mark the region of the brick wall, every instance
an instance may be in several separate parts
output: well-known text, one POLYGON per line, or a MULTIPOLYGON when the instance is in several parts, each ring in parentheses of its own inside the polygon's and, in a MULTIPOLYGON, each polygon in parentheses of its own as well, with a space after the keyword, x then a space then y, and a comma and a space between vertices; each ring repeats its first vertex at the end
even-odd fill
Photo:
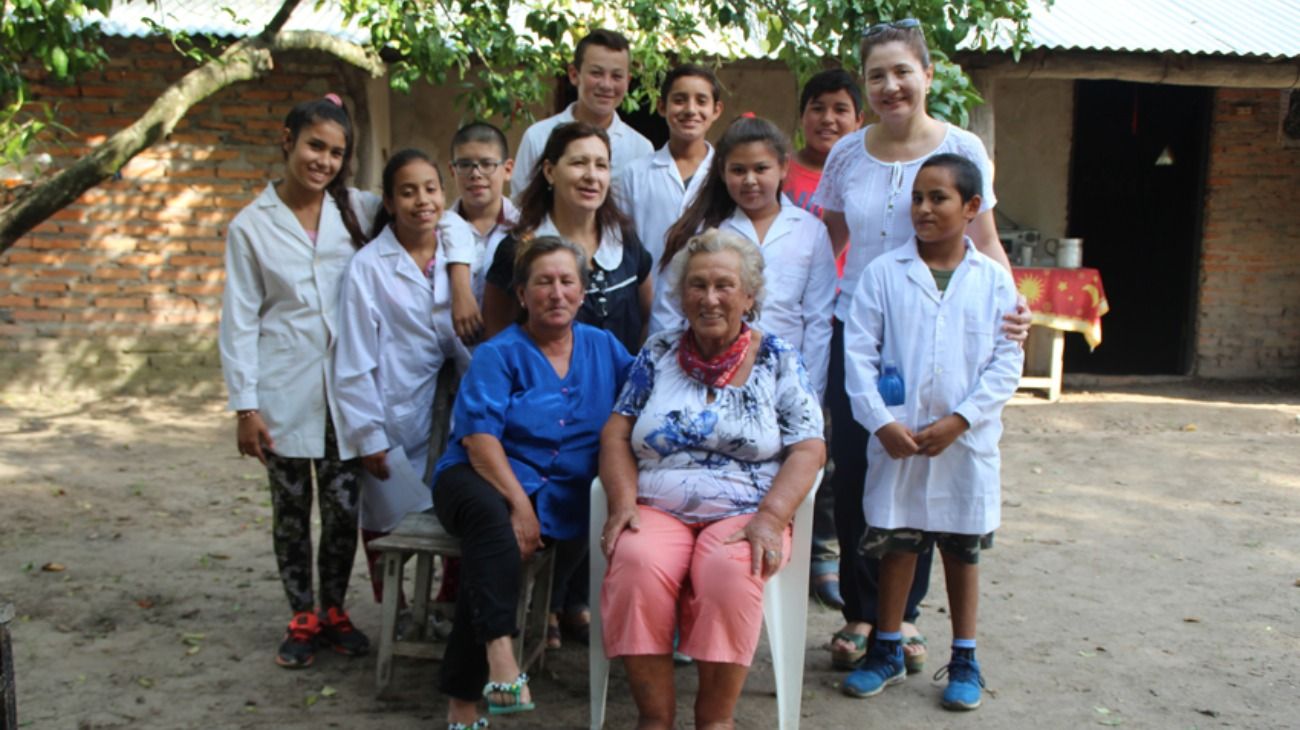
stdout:
MULTIPOLYGON (((221 390, 215 339, 222 288, 225 227, 234 214, 256 196, 269 179, 280 174, 281 153, 276 142, 285 115, 294 102, 333 91, 345 94, 339 65, 319 56, 278 56, 276 70, 266 79, 229 88, 192 109, 168 139, 128 162, 118 179, 92 189, 0 256, 0 383, 7 387, 83 386, 167 391, 185 387, 221 390)), ((160 92, 189 68, 168 44, 151 40, 113 39, 108 43, 109 66, 71 86, 34 85, 38 98, 59 104, 58 120, 77 134, 50 150, 56 167, 76 158, 142 113, 160 92)))
POLYGON ((1283 377, 1300 375, 1300 147, 1284 147, 1279 139, 1280 91, 1220 89, 1216 94, 1209 168, 1198 318, 1196 374, 1209 377, 1283 377))

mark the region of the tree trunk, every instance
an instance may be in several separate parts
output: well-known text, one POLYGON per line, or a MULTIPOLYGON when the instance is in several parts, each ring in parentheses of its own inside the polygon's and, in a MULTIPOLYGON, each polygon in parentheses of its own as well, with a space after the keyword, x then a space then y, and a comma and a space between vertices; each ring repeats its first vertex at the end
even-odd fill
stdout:
POLYGON ((218 57, 189 72, 166 90, 137 121, 110 137, 86 156, 22 194, 0 212, 0 253, 8 249, 21 237, 61 209, 74 202, 80 195, 114 175, 133 157, 166 137, 190 109, 210 96, 233 84, 263 77, 273 69, 273 52, 296 50, 310 50, 329 53, 376 76, 384 74, 384 64, 364 48, 323 33, 308 31, 280 32, 241 39, 235 42, 218 57))

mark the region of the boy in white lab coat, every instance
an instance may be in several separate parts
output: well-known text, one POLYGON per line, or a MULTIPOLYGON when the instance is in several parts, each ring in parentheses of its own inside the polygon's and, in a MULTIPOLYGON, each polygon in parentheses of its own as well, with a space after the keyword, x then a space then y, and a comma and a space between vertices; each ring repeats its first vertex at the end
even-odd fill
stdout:
POLYGON ((1016 309, 1015 286, 1007 270, 976 250, 963 231, 980 210, 981 175, 974 163, 959 155, 941 154, 926 160, 914 181, 911 214, 916 235, 911 242, 879 256, 866 269, 856 291, 846 327, 846 388, 855 418, 871 433, 863 503, 868 528, 860 550, 881 560, 878 624, 875 645, 841 687, 849 696, 869 697, 906 678, 900 630, 918 552, 936 544, 943 558, 954 638, 942 706, 955 711, 979 707, 983 682, 975 653, 980 541, 999 527, 1001 410, 1017 386, 1023 363, 1021 347, 999 332, 1003 315, 1016 309), (903 383, 889 383, 891 365, 898 368, 903 383))

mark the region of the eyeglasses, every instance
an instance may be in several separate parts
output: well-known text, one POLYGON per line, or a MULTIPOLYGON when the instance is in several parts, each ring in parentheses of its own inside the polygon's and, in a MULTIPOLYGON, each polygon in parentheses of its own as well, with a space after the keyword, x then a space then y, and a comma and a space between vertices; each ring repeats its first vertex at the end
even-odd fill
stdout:
POLYGON ((902 30, 919 28, 921 24, 916 18, 905 18, 901 20, 878 23, 873 25, 865 29, 862 33, 863 38, 869 37, 880 33, 890 29, 898 29, 902 30))
POLYGON ((503 161, 490 159, 468 160, 463 159, 461 160, 454 160, 451 165, 457 173, 464 175, 470 174, 476 170, 480 171, 483 175, 492 175, 501 165, 503 161))

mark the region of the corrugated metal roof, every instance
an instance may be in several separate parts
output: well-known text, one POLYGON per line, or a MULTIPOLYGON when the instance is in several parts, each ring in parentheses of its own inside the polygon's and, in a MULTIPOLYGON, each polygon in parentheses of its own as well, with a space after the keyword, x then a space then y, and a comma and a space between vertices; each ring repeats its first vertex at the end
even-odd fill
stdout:
MULTIPOLYGON (((1288 58, 1300 57, 1300 0, 1055 0, 1049 9, 1039 0, 1033 0, 1029 47, 1065 50, 1084 50, 1130 52, 1160 52, 1288 58)), ((108 36, 142 37, 154 34, 143 19, 150 18, 181 31, 240 37, 258 32, 281 5, 280 0, 158 0, 157 5, 147 0, 122 0, 115 2, 107 19, 94 13, 108 36), (248 24, 240 24, 235 18, 247 19, 248 24)), ((315 2, 304 1, 296 9, 285 29, 325 31, 358 42, 367 42, 369 33, 356 25, 344 26, 342 12, 336 3, 325 0, 317 10, 315 2)), ((1006 43, 994 43, 994 48, 1007 48, 1006 43)))
POLYGON ((1159 52, 1287 58, 1300 57, 1300 0, 1056 0, 1048 9, 1038 0, 1034 0, 1030 25, 1030 46, 1035 48, 1129 52, 1159 52))
MULTIPOLYGON (((144 19, 150 19, 172 29, 193 34, 209 33, 220 36, 245 37, 259 32, 283 4, 280 0, 158 0, 121 0, 114 2, 109 15, 91 14, 91 19, 100 21, 103 32, 110 36, 141 37, 155 35, 144 19)), ((336 3, 324 2, 317 8, 316 3, 309 0, 299 4, 285 26, 285 30, 309 30, 324 31, 355 42, 368 42, 370 33, 354 25, 345 25, 342 10, 336 3)))

